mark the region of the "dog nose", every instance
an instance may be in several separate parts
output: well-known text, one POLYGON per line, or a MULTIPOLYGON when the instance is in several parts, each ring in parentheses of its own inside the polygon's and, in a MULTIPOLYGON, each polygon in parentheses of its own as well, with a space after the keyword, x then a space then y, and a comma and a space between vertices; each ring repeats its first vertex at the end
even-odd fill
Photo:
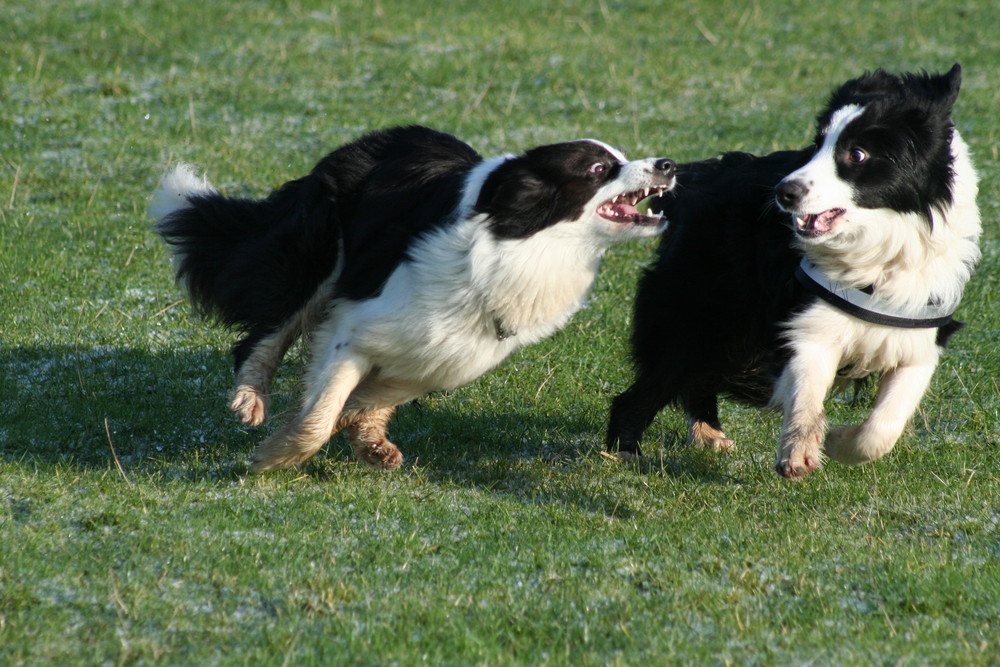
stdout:
POLYGON ((782 181, 776 188, 776 197, 777 201, 782 207, 787 209, 797 205, 809 190, 801 181, 795 180, 790 181, 782 181))
POLYGON ((673 160, 666 158, 658 159, 654 164, 654 169, 661 174, 668 177, 673 175, 676 170, 676 164, 673 160))

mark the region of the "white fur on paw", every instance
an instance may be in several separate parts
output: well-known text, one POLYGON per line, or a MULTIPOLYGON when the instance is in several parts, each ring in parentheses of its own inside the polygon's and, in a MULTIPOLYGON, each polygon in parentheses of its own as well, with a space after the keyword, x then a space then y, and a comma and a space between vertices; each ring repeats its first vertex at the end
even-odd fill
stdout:
POLYGON ((822 466, 823 461, 821 452, 818 447, 809 443, 797 443, 796 445, 785 449, 787 453, 779 458, 774 469, 782 476, 791 479, 801 479, 822 466))
POLYGON ((829 430, 824 446, 824 453, 831 458, 841 463, 852 465, 862 464, 873 459, 872 455, 866 451, 859 444, 858 440, 860 432, 860 428, 856 426, 843 426, 829 430))
POLYGON ((259 426, 265 422, 267 415, 267 396, 250 385, 242 385, 236 389, 230 404, 230 409, 237 414, 242 422, 251 426, 259 426))

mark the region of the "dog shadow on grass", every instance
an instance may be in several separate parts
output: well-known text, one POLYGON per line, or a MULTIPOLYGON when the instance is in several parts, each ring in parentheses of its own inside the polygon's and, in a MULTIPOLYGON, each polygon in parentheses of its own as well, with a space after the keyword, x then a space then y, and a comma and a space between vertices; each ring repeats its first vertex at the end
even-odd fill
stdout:
POLYGON ((238 427, 226 413, 225 403, 230 375, 224 355, 214 350, 152 352, 118 347, 24 346, 16 348, 0 348, 0 376, 6 380, 4 392, 0 392, 0 414, 3 420, 4 459, 77 467, 81 469, 132 468, 153 469, 158 462, 222 460, 224 451, 246 446, 253 435, 238 427))
POLYGON ((401 410, 396 428, 397 440, 407 457, 405 466, 420 470, 432 479, 487 490, 495 494, 541 504, 561 503, 621 518, 631 516, 633 511, 626 497, 648 477, 672 477, 709 485, 730 485, 744 482, 730 475, 726 457, 671 441, 651 454, 636 460, 621 461, 603 451, 604 415, 590 415, 582 410, 575 414, 541 414, 531 406, 516 410, 480 406, 470 415, 442 401, 431 410, 410 405, 401 410))
MULTIPOLYGON (((38 346, 0 349, 0 370, 7 386, 0 396, 4 460, 137 474, 226 481, 246 478, 252 448, 295 410, 295 373, 282 372, 269 425, 253 429, 238 423, 226 406, 232 376, 225 351, 206 348, 157 352, 113 347, 38 346)), ((722 462, 689 448, 669 446, 662 452, 634 462, 617 462, 601 455, 603 414, 545 414, 534 402, 518 407, 476 398, 460 390, 402 406, 389 431, 406 456, 403 469, 396 474, 422 474, 432 481, 472 487, 532 503, 563 503, 621 517, 632 511, 612 489, 640 475, 684 477, 708 484, 733 484, 722 462)), ((323 479, 332 470, 358 465, 341 436, 335 436, 319 457, 301 467, 301 473, 323 479)))

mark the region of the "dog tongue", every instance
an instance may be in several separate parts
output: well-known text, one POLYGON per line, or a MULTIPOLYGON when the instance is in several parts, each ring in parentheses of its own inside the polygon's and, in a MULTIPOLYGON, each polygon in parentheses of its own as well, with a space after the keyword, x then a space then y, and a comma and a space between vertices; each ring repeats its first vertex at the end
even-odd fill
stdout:
POLYGON ((630 217, 639 215, 638 210, 633 206, 626 203, 616 203, 613 207, 617 215, 625 217, 630 217))
POLYGON ((802 228, 817 233, 824 233, 829 232, 832 228, 832 223, 843 211, 840 209, 831 209, 821 213, 807 215, 802 218, 802 228))
POLYGON ((634 218, 639 215, 638 209, 626 202, 607 202, 600 207, 599 213, 606 218, 625 218, 629 219, 634 218))

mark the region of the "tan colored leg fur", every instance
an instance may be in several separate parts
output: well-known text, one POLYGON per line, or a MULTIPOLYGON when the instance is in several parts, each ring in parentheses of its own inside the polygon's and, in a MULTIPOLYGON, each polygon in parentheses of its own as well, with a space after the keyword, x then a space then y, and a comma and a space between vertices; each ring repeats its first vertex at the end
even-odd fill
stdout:
POLYGON ((396 410, 394 406, 370 411, 363 411, 352 417, 351 423, 346 426, 346 437, 359 460, 375 468, 385 470, 394 470, 402 464, 403 456, 397 446, 386 438, 388 423, 396 410))
POLYGON ((735 448, 735 444, 733 440, 726 437, 722 431, 712 426, 706 422, 695 420, 689 420, 688 438, 690 443, 694 446, 720 452, 732 452, 735 448))

